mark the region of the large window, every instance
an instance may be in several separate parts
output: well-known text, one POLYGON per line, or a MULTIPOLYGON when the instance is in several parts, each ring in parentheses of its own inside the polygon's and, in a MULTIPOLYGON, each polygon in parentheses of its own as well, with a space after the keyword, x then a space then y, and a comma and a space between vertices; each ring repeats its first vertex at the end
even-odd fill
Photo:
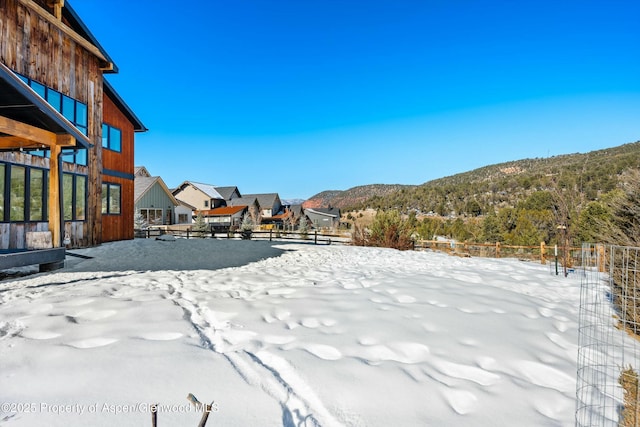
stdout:
POLYGON ((74 205, 75 220, 84 220, 86 217, 86 199, 84 196, 86 193, 87 183, 87 179, 85 176, 77 175, 75 177, 75 193, 76 197, 74 205), (82 197, 78 197, 78 195, 82 195, 82 197))
POLYGON ((47 221, 48 185, 48 170, 5 163, 1 163, 0 168, 0 222, 6 222, 47 221))
POLYGON ((153 208, 145 208, 140 210, 140 212, 147 224, 152 225, 163 225, 163 213, 164 215, 163 209, 153 208))
POLYGON ((68 221, 80 221, 86 219, 86 210, 87 180, 86 176, 66 173, 63 173, 63 195, 64 219, 68 221))
POLYGON ((46 217, 45 209, 46 209, 46 199, 47 192, 45 188, 45 171, 41 169, 30 169, 29 178, 29 221, 43 221, 46 217))
POLYGON ((121 130, 105 123, 103 123, 102 128, 102 146, 112 151, 121 152, 121 147, 122 141, 121 130))
MULTIPOLYGON (((79 130, 85 135, 88 135, 88 109, 86 104, 65 95, 38 82, 18 74, 18 76, 38 94, 50 104, 54 109, 60 113, 79 130)), ((87 158, 86 149, 81 149, 76 152, 72 150, 63 150, 63 161, 87 166, 87 158)), ((42 156, 48 155, 48 152, 37 150, 30 154, 42 156)))
POLYGON ((107 183, 102 183, 102 214, 121 215, 121 187, 119 184, 107 183))
POLYGON ((10 190, 10 221, 24 221, 25 217, 25 194, 26 190, 25 181, 25 167, 11 165, 10 190))

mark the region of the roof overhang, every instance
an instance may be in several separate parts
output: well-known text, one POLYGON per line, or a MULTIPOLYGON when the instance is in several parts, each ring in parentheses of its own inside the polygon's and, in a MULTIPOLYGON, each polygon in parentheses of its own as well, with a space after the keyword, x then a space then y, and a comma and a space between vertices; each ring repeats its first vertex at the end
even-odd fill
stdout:
POLYGON ((134 132, 144 132, 148 131, 148 130, 132 110, 125 102, 115 90, 111 84, 105 79, 103 79, 103 89, 106 95, 113 101, 116 106, 127 118, 131 122, 134 127, 134 132))
POLYGON ((46 149, 55 146, 77 148, 88 148, 92 145, 89 139, 34 91, 4 64, 0 63, 0 150, 39 149, 46 149))

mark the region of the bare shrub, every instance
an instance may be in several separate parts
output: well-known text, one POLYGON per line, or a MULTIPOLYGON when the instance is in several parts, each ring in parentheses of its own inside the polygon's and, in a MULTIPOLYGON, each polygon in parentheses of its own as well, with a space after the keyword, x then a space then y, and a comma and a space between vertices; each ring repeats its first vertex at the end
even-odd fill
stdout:
POLYGON ((638 373, 630 366, 622 371, 619 378, 619 383, 624 392, 624 406, 620 415, 619 427, 626 427, 637 426, 640 421, 638 401, 638 373))
POLYGON ((403 218, 397 210, 379 211, 369 228, 365 228, 355 225, 352 235, 352 244, 359 246, 367 246, 384 247, 405 250, 413 249, 414 242, 411 236, 413 230, 409 221, 403 218))

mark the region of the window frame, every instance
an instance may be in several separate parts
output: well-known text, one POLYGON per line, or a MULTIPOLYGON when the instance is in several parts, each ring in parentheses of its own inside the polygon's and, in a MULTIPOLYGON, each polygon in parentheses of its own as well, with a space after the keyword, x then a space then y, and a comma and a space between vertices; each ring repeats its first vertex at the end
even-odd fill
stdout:
POLYGON ((102 184, 102 204, 101 211, 102 215, 109 215, 118 216, 122 215, 122 184, 115 183, 111 182, 103 181, 102 184), (111 205, 112 195, 111 197, 112 189, 118 187, 118 208, 117 212, 113 210, 111 205))
POLYGON ((61 213, 65 221, 86 221, 87 215, 86 206, 87 208, 88 192, 88 179, 87 175, 81 174, 64 172, 62 175, 63 187, 63 212, 61 213), (78 191, 80 188, 84 193, 82 199, 83 215, 78 215, 78 191), (69 185, 71 194, 67 191, 65 191, 65 178, 70 176, 71 182, 69 185), (82 178, 84 181, 84 186, 81 188, 78 187, 78 178, 82 178), (69 209, 69 214, 67 214, 67 209, 69 209))
POLYGON ((102 122, 102 147, 114 152, 122 153, 122 129, 105 122, 102 122), (119 137, 116 145, 115 141, 113 141, 112 135, 116 130, 119 137))

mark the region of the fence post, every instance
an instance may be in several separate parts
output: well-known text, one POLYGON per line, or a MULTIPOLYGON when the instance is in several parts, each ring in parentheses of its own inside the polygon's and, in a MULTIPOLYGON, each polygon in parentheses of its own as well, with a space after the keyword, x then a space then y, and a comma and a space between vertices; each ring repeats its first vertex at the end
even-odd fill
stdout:
POLYGON ((271 243, 272 239, 272 229, 270 229, 269 232, 269 240, 271 243))
POLYGON ((318 245, 317 244, 317 230, 315 230, 314 235, 314 244, 318 245))
POLYGON ((598 262, 598 271, 601 272, 605 272, 605 246, 601 244, 600 243, 597 247, 598 254, 597 258, 598 262))
POLYGON ((500 258, 500 242, 496 242, 496 258, 500 258))
POLYGON ((540 245, 540 250, 541 264, 546 264, 545 254, 546 252, 546 247, 545 242, 541 242, 540 245))

